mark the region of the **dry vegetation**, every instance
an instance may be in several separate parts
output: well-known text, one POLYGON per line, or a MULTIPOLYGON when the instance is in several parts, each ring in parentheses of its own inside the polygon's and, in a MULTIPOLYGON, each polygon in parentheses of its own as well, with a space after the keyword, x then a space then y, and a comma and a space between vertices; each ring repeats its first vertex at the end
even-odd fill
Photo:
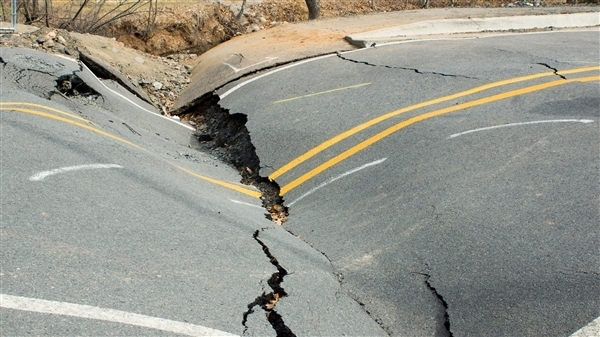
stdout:
MULTIPOLYGON (((248 4, 244 11, 244 15, 238 15, 241 0, 224 1, 227 5, 206 0, 185 1, 145 0, 86 0, 74 1, 52 0, 19 0, 19 21, 33 25, 67 29, 78 32, 91 33, 115 38, 126 45, 151 54, 163 55, 185 51, 200 54, 231 37, 285 22, 304 21, 308 19, 308 12, 304 0, 264 0, 260 3, 248 4)), ((426 7, 498 7, 520 0, 321 0, 321 18, 346 16, 376 12, 408 10, 426 7)), ((0 9, 3 21, 10 21, 10 0, 0 0, 2 5, 0 9)), ((565 1, 596 2, 599 0, 541 0, 542 5, 564 5, 565 1)))

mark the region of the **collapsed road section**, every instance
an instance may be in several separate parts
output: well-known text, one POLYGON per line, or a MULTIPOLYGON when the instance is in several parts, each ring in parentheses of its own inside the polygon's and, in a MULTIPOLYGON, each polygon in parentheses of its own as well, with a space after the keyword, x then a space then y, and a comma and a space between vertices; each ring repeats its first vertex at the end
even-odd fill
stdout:
POLYGON ((252 143, 249 132, 246 126, 247 116, 240 113, 231 114, 228 109, 219 106, 219 96, 213 93, 208 93, 201 96, 188 105, 173 113, 183 120, 193 121, 197 129, 195 136, 201 146, 199 150, 207 152, 239 170, 242 177, 242 183, 255 186, 261 191, 262 206, 269 212, 267 218, 280 225, 287 220, 288 211, 280 194, 280 188, 278 184, 265 177, 260 176, 260 161, 256 153, 256 149, 252 143))

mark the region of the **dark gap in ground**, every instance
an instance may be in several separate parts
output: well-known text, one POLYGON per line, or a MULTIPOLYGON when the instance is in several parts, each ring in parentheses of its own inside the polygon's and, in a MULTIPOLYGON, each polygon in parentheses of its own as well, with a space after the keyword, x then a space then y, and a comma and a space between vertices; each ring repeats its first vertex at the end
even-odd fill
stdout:
POLYGON ((269 212, 265 217, 279 224, 287 220, 288 210, 284 205, 284 201, 280 194, 280 187, 276 182, 260 175, 260 161, 257 155, 248 130, 246 126, 247 118, 246 114, 236 113, 232 114, 226 109, 219 105, 219 96, 213 93, 204 94, 192 104, 176 112, 182 119, 194 121, 197 130, 195 136, 201 145, 200 149, 209 153, 237 169, 241 175, 243 184, 252 185, 260 190, 263 207, 269 212))
POLYGON ((244 335, 248 328, 247 323, 248 316, 254 312, 254 307, 259 306, 264 310, 267 319, 275 331, 277 337, 295 337, 296 335, 286 325, 281 315, 277 313, 274 308, 278 301, 288 295, 281 284, 288 273, 286 269, 281 266, 276 258, 272 254, 269 249, 263 241, 259 239, 260 230, 256 230, 253 235, 254 240, 258 242, 266 256, 269 258, 270 263, 276 267, 277 271, 271 275, 271 276, 266 282, 273 291, 267 294, 264 292, 248 305, 248 310, 243 315, 242 323, 244 327, 244 335))
POLYGON ((553 71, 555 75, 559 76, 562 79, 566 80, 567 78, 564 76, 558 73, 558 69, 551 66, 545 63, 538 63, 536 64, 541 65, 553 71))
POLYGON ((450 321, 448 312, 449 306, 443 297, 436 289, 429 280, 431 276, 429 274, 417 272, 413 274, 418 274, 424 277, 424 282, 428 290, 431 291, 443 308, 444 316, 444 320, 443 324, 445 335, 448 337, 453 337, 453 333, 451 331, 450 321))
POLYGON ((75 97, 80 96, 92 99, 94 100, 101 96, 101 95, 92 88, 85 83, 81 78, 74 74, 69 74, 61 76, 56 79, 56 89, 61 93, 68 97, 75 97))

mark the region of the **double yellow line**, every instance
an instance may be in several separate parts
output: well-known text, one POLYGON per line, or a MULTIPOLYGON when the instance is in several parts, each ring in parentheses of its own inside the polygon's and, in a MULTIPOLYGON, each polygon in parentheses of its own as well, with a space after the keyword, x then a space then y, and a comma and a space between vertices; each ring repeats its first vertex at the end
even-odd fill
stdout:
MULTIPOLYGON (((280 192, 282 196, 326 170, 394 133, 408 126, 424 120, 452 112, 546 89, 566 84, 581 82, 600 81, 600 76, 590 76, 581 78, 556 80, 501 93, 421 114, 398 123, 386 129, 363 141, 303 174, 282 187, 280 192)), ((287 163, 270 175, 269 179, 274 180, 326 149, 352 136, 377 124, 404 113, 477 93, 494 88, 551 76, 572 74, 596 71, 600 71, 600 66, 594 66, 558 72, 546 72, 499 81, 413 105, 393 111, 358 125, 322 143, 287 163)), ((159 157, 138 145, 94 127, 90 121, 76 115, 43 105, 25 102, 0 102, 0 111, 16 111, 35 115, 56 120, 86 129, 144 151, 195 177, 244 194, 255 197, 260 197, 260 192, 212 178, 204 176, 179 166, 165 159, 159 157), (22 106, 43 109, 52 113, 23 107, 22 106)))
MULTIPOLYGON (((513 97, 562 85, 578 82, 600 81, 600 76, 591 76, 574 79, 563 79, 544 83, 502 93, 422 114, 399 123, 363 141, 295 179, 281 188, 280 194, 284 195, 322 172, 399 130, 418 122, 444 114, 513 97)), ((546 77, 596 71, 600 70, 600 66, 594 66, 558 72, 546 72, 495 82, 450 95, 427 101, 396 110, 356 126, 322 143, 287 163, 270 175, 269 179, 274 180, 317 154, 347 138, 370 127, 401 114, 421 108, 448 101, 494 88, 535 79, 546 77)))
POLYGON ((261 194, 260 192, 242 187, 237 185, 201 175, 162 158, 145 149, 140 146, 92 126, 92 122, 79 116, 54 108, 39 104, 24 102, 0 102, 0 111, 15 111, 30 114, 55 120, 85 129, 125 144, 131 146, 155 157, 171 165, 184 172, 202 180, 254 197, 259 198, 261 194), (22 107, 31 107, 39 109, 38 110, 22 107), (57 114, 45 112, 40 110, 44 110, 52 112, 57 114))

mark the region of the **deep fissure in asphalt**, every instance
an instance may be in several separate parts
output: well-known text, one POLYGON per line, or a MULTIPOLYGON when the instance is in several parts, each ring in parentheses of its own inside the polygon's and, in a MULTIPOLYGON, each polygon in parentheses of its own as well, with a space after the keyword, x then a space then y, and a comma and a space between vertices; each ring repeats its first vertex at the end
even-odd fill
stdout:
POLYGON ((88 85, 80 78, 75 74, 70 74, 61 76, 56 79, 56 89, 61 93, 69 97, 74 97, 79 96, 97 98, 101 95, 88 85))
POLYGON ((280 187, 276 182, 260 175, 260 161, 256 153, 256 149, 252 143, 249 132, 246 126, 247 116, 241 113, 232 113, 219 105, 219 96, 213 93, 206 93, 187 106, 175 112, 181 118, 193 121, 196 125, 197 130, 195 136, 200 144, 199 150, 205 151, 236 168, 241 173, 242 183, 255 186, 260 190, 263 207, 270 213, 265 216, 279 225, 287 219, 288 209, 284 205, 284 201, 280 194, 280 187))
POLYGON ((554 73, 554 74, 558 76, 562 79, 566 80, 567 78, 564 76, 558 73, 558 69, 551 66, 545 63, 538 63, 536 64, 541 65, 547 68, 552 70, 554 73))
POLYGON ((267 246, 263 241, 259 239, 260 230, 256 230, 253 235, 254 240, 258 242, 266 256, 269 258, 269 262, 276 267, 277 271, 271 275, 267 282, 272 291, 268 294, 264 292, 252 302, 248 304, 248 310, 243 315, 242 325, 244 326, 244 335, 248 329, 247 322, 248 316, 253 313, 256 306, 261 307, 264 311, 267 319, 275 331, 277 337, 295 337, 296 335, 292 332, 290 328, 286 326, 282 317, 274 308, 278 301, 288 295, 281 284, 288 273, 286 269, 281 266, 276 258, 272 254, 267 246))
POLYGON ((413 273, 423 276, 425 285, 430 292, 434 295, 443 308, 444 319, 443 324, 444 329, 447 337, 453 337, 453 333, 452 333, 450 325, 450 321, 448 312, 449 306, 445 299, 443 297, 432 284, 429 280, 431 275, 424 273, 413 273))

